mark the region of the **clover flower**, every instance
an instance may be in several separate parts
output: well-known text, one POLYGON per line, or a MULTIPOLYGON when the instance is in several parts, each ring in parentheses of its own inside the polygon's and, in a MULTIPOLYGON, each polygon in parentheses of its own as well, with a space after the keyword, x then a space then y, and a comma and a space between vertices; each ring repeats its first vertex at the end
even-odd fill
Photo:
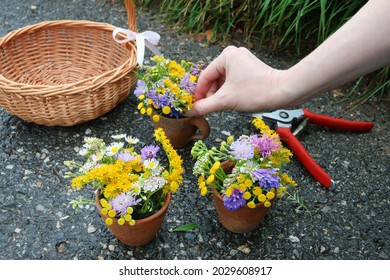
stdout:
POLYGON ((280 187, 280 179, 278 175, 277 177, 277 170, 275 169, 260 169, 255 171, 254 172, 253 170, 252 175, 256 181, 258 181, 260 186, 268 191, 272 188, 276 189, 280 187))
POLYGON ((153 176, 149 178, 140 183, 140 187, 145 191, 149 192, 153 192, 160 189, 164 187, 164 186, 167 182, 165 179, 159 176, 153 176))
POLYGON ((129 207, 135 206, 139 204, 142 200, 141 198, 137 198, 135 194, 133 193, 127 193, 123 192, 112 199, 109 202, 114 210, 120 215, 121 214, 126 214, 129 207))
POLYGON ((192 75, 188 74, 181 80, 180 85, 184 90, 185 90, 191 94, 194 94, 195 90, 196 84, 195 82, 191 81, 191 76, 192 75))
POLYGON ((259 154, 260 152, 263 158, 268 157, 273 152, 277 151, 280 147, 281 145, 279 141, 279 138, 272 138, 268 136, 270 135, 264 134, 260 137, 256 134, 252 139, 252 143, 258 148, 259 154))
POLYGON ((133 154, 126 152, 120 152, 113 156, 116 160, 120 160, 125 162, 129 162, 136 158, 137 157, 133 154))
POLYGON ((245 159, 249 159, 253 158, 254 154, 254 151, 253 146, 250 142, 248 138, 241 138, 236 141, 232 143, 230 147, 231 151, 231 154, 233 154, 234 158, 238 160, 245 159))
POLYGON ((223 196, 223 199, 224 205, 229 211, 233 211, 238 209, 244 205, 246 204, 246 200, 243 196, 244 192, 239 189, 235 188, 232 192, 230 196, 223 196))
POLYGON ((152 145, 148 145, 150 146, 145 146, 145 147, 141 149, 141 156, 143 160, 145 160, 155 158, 160 149, 160 147, 152 145))
POLYGON ((146 88, 146 84, 145 82, 141 80, 137 80, 136 89, 135 87, 134 94, 138 97, 143 94, 144 94, 145 88, 146 88))

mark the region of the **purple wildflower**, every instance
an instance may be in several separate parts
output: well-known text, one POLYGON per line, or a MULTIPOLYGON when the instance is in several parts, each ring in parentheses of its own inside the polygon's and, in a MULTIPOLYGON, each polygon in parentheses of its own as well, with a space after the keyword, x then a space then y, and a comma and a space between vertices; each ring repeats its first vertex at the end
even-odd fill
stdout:
POLYGON ((246 200, 243 198, 243 194, 244 192, 237 188, 235 188, 232 192, 230 196, 231 197, 225 196, 223 198, 224 206, 230 211, 234 211, 238 209, 242 206, 246 204, 246 200))
POLYGON ((152 90, 146 94, 146 97, 152 100, 154 104, 155 105, 159 108, 163 108, 164 106, 168 106, 170 105, 169 101, 169 97, 166 94, 162 95, 158 94, 154 89, 152 90))
POLYGON ((191 67, 190 70, 191 75, 198 76, 199 76, 202 70, 205 69, 206 65, 204 62, 201 61, 191 67))
POLYGON ((137 157, 132 154, 124 152, 121 152, 117 154, 113 157, 117 160, 120 160, 125 162, 129 162, 135 158, 137 157))
POLYGON ((149 145, 141 149, 141 156, 143 160, 155 158, 156 154, 159 152, 160 148, 159 146, 149 145))
POLYGON ((192 82, 190 79, 190 75, 188 74, 181 80, 180 85, 181 89, 182 88, 191 94, 194 94, 195 89, 196 85, 196 83, 192 82))
POLYGON ((135 194, 131 194, 123 192, 111 200, 109 202, 114 210, 120 215, 121 214, 126 214, 127 212, 127 208, 130 207, 137 205, 138 203, 142 201, 142 199, 141 198, 137 199, 135 194))
POLYGON ((144 94, 144 93, 146 86, 145 82, 141 80, 137 80, 137 84, 135 90, 134 89, 134 94, 138 97, 143 94, 144 94))
POLYGON ((172 108, 171 107, 171 111, 170 115, 171 117, 175 117, 176 119, 180 118, 178 117, 181 116, 181 112, 180 114, 176 109, 172 108))
POLYGON ((231 149, 231 154, 233 154, 234 158, 238 160, 243 159, 249 159, 253 158, 254 154, 254 148, 252 144, 246 139, 238 139, 232 143, 230 147, 231 149))
POLYGON ((261 138, 260 138, 256 135, 252 137, 252 142, 257 148, 258 146, 259 153, 261 153, 263 158, 268 157, 272 152, 277 151, 280 147, 280 143, 278 143, 279 138, 270 138, 267 134, 263 134, 261 138))
POLYGON ((251 173, 255 180, 259 182, 260 187, 261 187, 269 191, 272 188, 279 188, 280 186, 280 180, 279 176, 276 175, 277 171, 276 169, 261 169, 254 171, 251 173))

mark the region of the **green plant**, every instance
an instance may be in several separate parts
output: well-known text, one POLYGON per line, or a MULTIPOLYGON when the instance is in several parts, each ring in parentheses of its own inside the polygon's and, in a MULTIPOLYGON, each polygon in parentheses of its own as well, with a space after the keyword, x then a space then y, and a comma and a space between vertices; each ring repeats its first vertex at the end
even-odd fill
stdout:
POLYGON ((305 202, 303 198, 301 197, 296 193, 292 194, 288 192, 287 191, 287 195, 286 200, 291 202, 292 204, 296 205, 295 211, 298 213, 304 211, 308 211, 306 212, 310 213, 305 202))
POLYGON ((179 63, 174 60, 167 59, 162 56, 155 56, 150 59, 156 64, 152 66, 144 65, 140 66, 142 73, 136 73, 138 80, 134 93, 140 101, 138 108, 141 114, 153 115, 153 121, 158 122, 161 115, 168 117, 175 118, 183 117, 184 113, 191 109, 192 105, 195 100, 194 96, 194 92, 198 77, 205 66, 203 62, 194 63, 183 60, 179 63))
POLYGON ((380 99, 385 99, 390 97, 390 67, 388 66, 381 69, 376 72, 359 78, 353 85, 351 89, 347 90, 347 95, 341 98, 339 102, 350 102, 349 108, 352 109, 364 103, 376 95, 380 99))
POLYGON ((195 143, 191 151, 191 155, 196 159, 193 169, 193 173, 198 176, 199 187, 201 195, 205 196, 212 188, 223 197, 224 206, 230 211, 234 211, 246 205, 250 208, 255 208, 259 203, 265 207, 270 207, 275 196, 282 197, 289 187, 298 185, 285 173, 283 173, 283 168, 290 160, 292 153, 287 149, 282 146, 278 134, 272 130, 259 118, 252 121, 256 128, 260 129, 261 134, 248 135, 241 135, 236 141, 232 135, 225 141, 221 142, 220 147, 213 147, 210 149, 200 140, 195 143))
MULTIPOLYGON (((119 225, 127 223, 134 225, 137 220, 152 215, 162 207, 166 194, 176 192, 182 181, 183 168, 181 158, 173 148, 162 129, 156 129, 154 135, 155 139, 160 145, 149 145, 142 147, 139 152, 135 152, 135 146, 140 140, 124 134, 112 136, 116 140, 108 146, 102 139, 94 137, 87 137, 83 146, 79 153, 86 159, 81 163, 74 161, 66 161, 65 165, 71 170, 65 174, 67 178, 72 178, 71 183, 73 189, 81 189, 90 184, 100 195, 101 213, 108 216, 105 221, 107 225, 111 225, 116 217, 119 225), (159 156, 160 146, 165 152, 163 160, 168 159, 169 167, 165 168, 159 156)), ((79 206, 91 202, 85 198, 80 200, 73 200, 69 203, 77 210, 79 206)))
POLYGON ((179 226, 171 230, 173 232, 184 232, 191 231, 199 227, 199 224, 197 223, 190 223, 188 224, 184 224, 186 225, 179 226))

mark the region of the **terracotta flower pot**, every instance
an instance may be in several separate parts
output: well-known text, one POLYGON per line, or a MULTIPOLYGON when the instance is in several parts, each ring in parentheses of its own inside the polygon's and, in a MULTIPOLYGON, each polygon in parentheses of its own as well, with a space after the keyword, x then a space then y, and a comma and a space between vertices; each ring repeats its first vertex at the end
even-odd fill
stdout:
MULTIPOLYGON (((151 242, 160 228, 166 215, 171 198, 171 193, 168 193, 165 199, 163 207, 157 212, 149 217, 137 220, 136 221, 135 225, 132 226, 127 223, 123 225, 119 225, 116 218, 113 218, 113 222, 112 225, 108 226, 109 229, 114 236, 123 243, 129 246, 140 246, 145 245, 151 242)), ((102 207, 99 201, 99 193, 97 192, 95 197, 97 209, 103 221, 109 216, 101 214, 102 207)))
POLYGON ((172 118, 168 118, 160 115, 160 120, 157 122, 152 121, 155 129, 162 128, 169 139, 171 143, 174 148, 181 148, 192 142, 206 138, 210 132, 210 127, 207 121, 204 117, 200 117, 178 118, 180 119, 172 118))
MULTIPOLYGON (((224 206, 223 197, 219 194, 215 188, 212 189, 213 195, 213 200, 215 205, 219 220, 224 227, 230 231, 236 233, 247 233, 253 231, 258 228, 262 220, 263 220, 270 208, 271 207, 264 207, 263 203, 258 203, 255 208, 250 208, 246 205, 245 205, 234 211, 230 211, 224 206)), ((221 164, 223 169, 224 169, 225 173, 230 173, 233 167, 232 162, 225 162, 221 164)), ((269 201, 273 202, 275 198, 269 201)))

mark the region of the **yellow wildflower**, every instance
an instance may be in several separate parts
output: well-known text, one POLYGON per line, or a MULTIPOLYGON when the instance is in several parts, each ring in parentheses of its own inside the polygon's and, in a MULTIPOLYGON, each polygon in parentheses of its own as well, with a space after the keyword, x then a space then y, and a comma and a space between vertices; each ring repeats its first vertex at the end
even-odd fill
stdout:
POLYGON ((176 192, 179 187, 179 183, 176 181, 172 181, 170 185, 170 191, 172 192, 176 192))
POLYGON ((124 217, 125 221, 129 222, 129 220, 130 222, 132 218, 131 214, 125 214, 124 217))
POLYGON ((258 194, 258 198, 259 202, 265 202, 266 200, 266 196, 264 194, 260 194, 259 196, 258 194))
POLYGON ((205 187, 206 186, 206 182, 204 181, 203 181, 199 183, 199 189, 201 189, 205 187))
POLYGON ((168 70, 170 74, 177 77, 182 78, 184 77, 185 69, 179 64, 175 61, 171 60, 168 66, 168 70))
POLYGON ((243 183, 242 183, 238 185, 238 187, 240 190, 245 192, 247 189, 246 185, 243 183))
POLYGON ((124 225, 125 221, 125 219, 121 217, 121 218, 118 219, 118 224, 120 225, 124 225))
POLYGON ((264 202, 264 207, 268 207, 267 208, 271 206, 271 202, 267 200, 267 201, 264 202))
POLYGON ((252 201, 251 201, 247 203, 247 206, 250 208, 255 208, 256 206, 254 202, 252 201))
POLYGON ((105 219, 105 224, 109 226, 113 224, 113 222, 112 218, 108 217, 105 219))
POLYGON ((225 194, 227 197, 230 197, 234 189, 231 185, 230 187, 229 187, 226 189, 225 194))
POLYGON ((167 115, 171 112, 171 108, 168 106, 164 106, 162 110, 163 113, 167 115))
POLYGON ((267 192, 266 196, 268 200, 269 199, 273 199, 275 197, 275 193, 271 191, 272 192, 267 192))
POLYGON ((285 173, 283 173, 280 177, 280 182, 282 185, 295 186, 293 187, 297 186, 297 183, 292 179, 285 173))
POLYGON ((244 199, 249 200, 251 197, 251 193, 249 192, 244 192, 243 197, 244 199))
POLYGON ((215 176, 212 174, 207 178, 206 183, 209 184, 210 184, 215 180, 215 176))
POLYGON ((259 196, 262 192, 262 191, 260 187, 255 187, 252 189, 252 193, 256 196, 259 196))
POLYGON ((112 209, 108 211, 108 216, 112 218, 116 216, 116 211, 113 209, 112 209))
POLYGON ((213 164, 212 169, 214 169, 216 170, 220 168, 221 164, 219 161, 217 161, 213 164))
POLYGON ((244 183, 246 187, 251 187, 253 184, 252 180, 248 179, 246 179, 244 183))

